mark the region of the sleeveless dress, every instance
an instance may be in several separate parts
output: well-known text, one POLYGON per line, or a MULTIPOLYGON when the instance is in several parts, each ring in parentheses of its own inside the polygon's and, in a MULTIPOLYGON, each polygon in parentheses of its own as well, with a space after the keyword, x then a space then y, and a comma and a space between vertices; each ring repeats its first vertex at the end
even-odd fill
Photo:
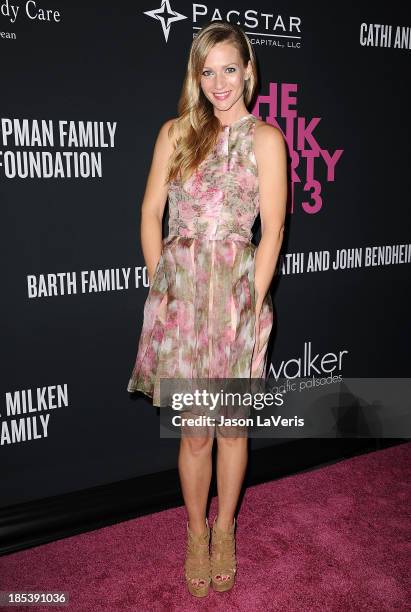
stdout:
POLYGON ((128 392, 140 391, 150 397, 154 406, 160 406, 160 378, 264 378, 266 372, 268 339, 273 325, 273 304, 269 290, 264 298, 255 334, 255 307, 254 268, 256 247, 251 241, 253 224, 259 212, 259 190, 257 165, 253 147, 253 138, 257 119, 251 113, 222 128, 216 146, 187 181, 170 181, 169 186, 169 235, 162 240, 162 250, 144 306, 142 326, 135 363, 127 388, 128 392))

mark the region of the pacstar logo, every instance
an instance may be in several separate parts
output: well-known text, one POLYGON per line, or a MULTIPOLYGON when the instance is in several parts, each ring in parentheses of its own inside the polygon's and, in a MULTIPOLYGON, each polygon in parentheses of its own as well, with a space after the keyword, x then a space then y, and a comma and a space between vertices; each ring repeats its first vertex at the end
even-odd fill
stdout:
POLYGON ((169 0, 163 0, 160 7, 156 9, 150 11, 146 11, 143 13, 159 21, 161 25, 165 40, 168 41, 170 30, 171 24, 178 21, 187 19, 188 17, 171 9, 169 0))
POLYGON ((217 7, 210 7, 204 4, 192 4, 191 16, 180 13, 172 8, 169 0, 163 0, 158 8, 148 11, 144 11, 144 14, 160 22, 165 41, 168 42, 171 25, 179 21, 191 19, 191 24, 193 31, 200 30, 206 22, 225 20, 241 26, 249 37, 252 44, 263 46, 299 49, 301 45, 301 18, 296 16, 288 16, 249 9, 245 10, 222 10, 217 7))

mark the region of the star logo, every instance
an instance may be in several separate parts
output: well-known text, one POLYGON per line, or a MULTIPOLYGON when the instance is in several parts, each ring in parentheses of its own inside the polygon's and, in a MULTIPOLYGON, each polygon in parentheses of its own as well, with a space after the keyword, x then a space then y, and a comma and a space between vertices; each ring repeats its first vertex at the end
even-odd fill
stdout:
POLYGON ((169 0, 162 0, 161 5, 159 8, 150 11, 146 11, 143 13, 149 16, 160 21, 166 42, 168 41, 168 37, 170 32, 170 27, 172 23, 189 18, 171 9, 169 0))

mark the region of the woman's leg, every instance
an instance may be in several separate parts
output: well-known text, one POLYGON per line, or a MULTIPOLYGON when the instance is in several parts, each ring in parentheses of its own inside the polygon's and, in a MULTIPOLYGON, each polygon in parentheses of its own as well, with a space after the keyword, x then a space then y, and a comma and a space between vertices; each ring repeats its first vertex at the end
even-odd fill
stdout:
POLYGON ((233 524, 234 516, 246 469, 248 456, 248 439, 246 434, 242 429, 238 436, 228 435, 217 435, 217 442, 218 446, 217 457, 217 478, 218 500, 218 515, 216 523, 219 528, 224 531, 228 531, 233 524))
POLYGON ((206 432, 202 436, 192 432, 191 435, 181 435, 178 463, 180 480, 185 504, 188 516, 189 527, 192 532, 197 535, 204 533, 206 516, 206 508, 210 485, 212 470, 212 454, 213 436, 206 432))
POLYGON ((234 583, 236 567, 235 550, 234 517, 245 472, 248 454, 248 440, 245 429, 239 428, 237 432, 231 431, 226 427, 217 427, 217 442, 218 446, 217 459, 218 516, 213 527, 211 564, 213 588, 218 591, 230 590, 234 583))

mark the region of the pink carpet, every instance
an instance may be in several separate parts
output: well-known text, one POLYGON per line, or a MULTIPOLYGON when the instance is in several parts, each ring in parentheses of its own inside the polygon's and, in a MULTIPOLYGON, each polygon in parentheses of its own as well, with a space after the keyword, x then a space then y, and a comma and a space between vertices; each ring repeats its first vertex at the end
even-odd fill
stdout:
MULTIPOLYGON (((8 555, 0 558, 0 590, 63 590, 69 592, 72 603, 65 607, 27 607, 18 609, 42 611, 61 610, 85 612, 132 610, 145 612, 158 611, 222 610, 324 612, 411 610, 408 582, 410 555, 410 472, 411 442, 250 488, 246 492, 238 521, 237 539, 238 553, 238 579, 233 591, 223 594, 211 592, 207 598, 197 601, 186 591, 182 571, 185 543, 185 513, 182 507, 144 517, 8 555)), ((213 499, 210 516, 213 520, 216 507, 213 499)))

